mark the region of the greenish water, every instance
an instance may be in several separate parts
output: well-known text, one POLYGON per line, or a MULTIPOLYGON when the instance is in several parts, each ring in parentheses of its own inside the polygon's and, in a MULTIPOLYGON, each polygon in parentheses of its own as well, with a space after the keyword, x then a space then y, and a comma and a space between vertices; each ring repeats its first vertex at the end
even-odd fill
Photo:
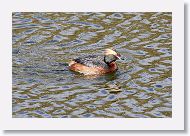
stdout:
POLYGON ((13 22, 13 30, 12 41, 13 45, 12 52, 12 71, 13 75, 12 86, 12 114, 14 118, 98 118, 165 118, 172 117, 172 14, 160 12, 154 13, 149 12, 139 13, 90 13, 22 13, 16 12, 12 14, 13 22), (122 60, 117 61, 119 69, 116 73, 97 77, 85 76, 69 71, 67 63, 77 56, 82 56, 88 54, 102 54, 103 50, 110 47, 114 47, 122 56, 122 60))

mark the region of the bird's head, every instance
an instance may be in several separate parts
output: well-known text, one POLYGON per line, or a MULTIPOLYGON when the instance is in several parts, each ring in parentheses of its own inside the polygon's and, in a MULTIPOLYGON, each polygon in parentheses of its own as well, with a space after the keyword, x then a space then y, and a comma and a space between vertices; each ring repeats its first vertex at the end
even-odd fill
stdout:
POLYGON ((105 54, 106 56, 111 55, 113 55, 118 59, 122 58, 121 57, 121 55, 115 51, 113 50, 115 49, 112 49, 108 48, 110 49, 105 49, 105 54))

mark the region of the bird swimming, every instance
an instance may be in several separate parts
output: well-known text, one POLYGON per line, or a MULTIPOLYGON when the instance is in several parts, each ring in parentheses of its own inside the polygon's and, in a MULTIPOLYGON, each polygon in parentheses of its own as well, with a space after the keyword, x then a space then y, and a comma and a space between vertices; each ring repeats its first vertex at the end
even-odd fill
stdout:
POLYGON ((76 58, 72 60, 69 64, 69 68, 72 72, 73 71, 84 74, 85 75, 97 75, 109 73, 115 72, 118 68, 116 63, 115 61, 119 59, 120 59, 121 55, 117 53, 112 49, 105 49, 104 55, 100 56, 101 55, 90 55, 76 58))

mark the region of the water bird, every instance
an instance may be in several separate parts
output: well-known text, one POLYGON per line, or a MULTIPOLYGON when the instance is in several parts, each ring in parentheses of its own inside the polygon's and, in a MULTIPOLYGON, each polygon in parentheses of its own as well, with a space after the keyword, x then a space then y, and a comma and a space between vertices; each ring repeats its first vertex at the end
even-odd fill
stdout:
POLYGON ((81 57, 76 58, 72 60, 69 64, 69 68, 72 72, 73 71, 86 75, 97 75, 109 73, 115 72, 118 68, 116 63, 115 61, 119 59, 120 59, 121 55, 117 53, 117 52, 112 49, 105 49, 104 55, 89 55, 81 57))

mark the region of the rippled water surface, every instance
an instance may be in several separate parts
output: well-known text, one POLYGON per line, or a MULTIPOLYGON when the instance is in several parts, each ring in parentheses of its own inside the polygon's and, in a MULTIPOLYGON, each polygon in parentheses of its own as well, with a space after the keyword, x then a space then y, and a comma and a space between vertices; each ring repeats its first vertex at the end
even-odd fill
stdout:
POLYGON ((12 14, 13 20, 13 28, 12 43, 13 43, 12 56, 13 79, 12 102, 13 117, 18 118, 92 118, 96 117, 105 118, 165 118, 172 117, 172 36, 172 14, 160 12, 156 13, 147 12, 141 13, 81 13, 20 13, 16 12, 12 14), (88 54, 102 54, 104 49, 110 47, 114 47, 122 56, 122 60, 117 61, 118 67, 118 71, 112 74, 97 77, 91 76, 85 76, 72 72, 68 70, 68 62, 77 56, 82 56, 88 54))

